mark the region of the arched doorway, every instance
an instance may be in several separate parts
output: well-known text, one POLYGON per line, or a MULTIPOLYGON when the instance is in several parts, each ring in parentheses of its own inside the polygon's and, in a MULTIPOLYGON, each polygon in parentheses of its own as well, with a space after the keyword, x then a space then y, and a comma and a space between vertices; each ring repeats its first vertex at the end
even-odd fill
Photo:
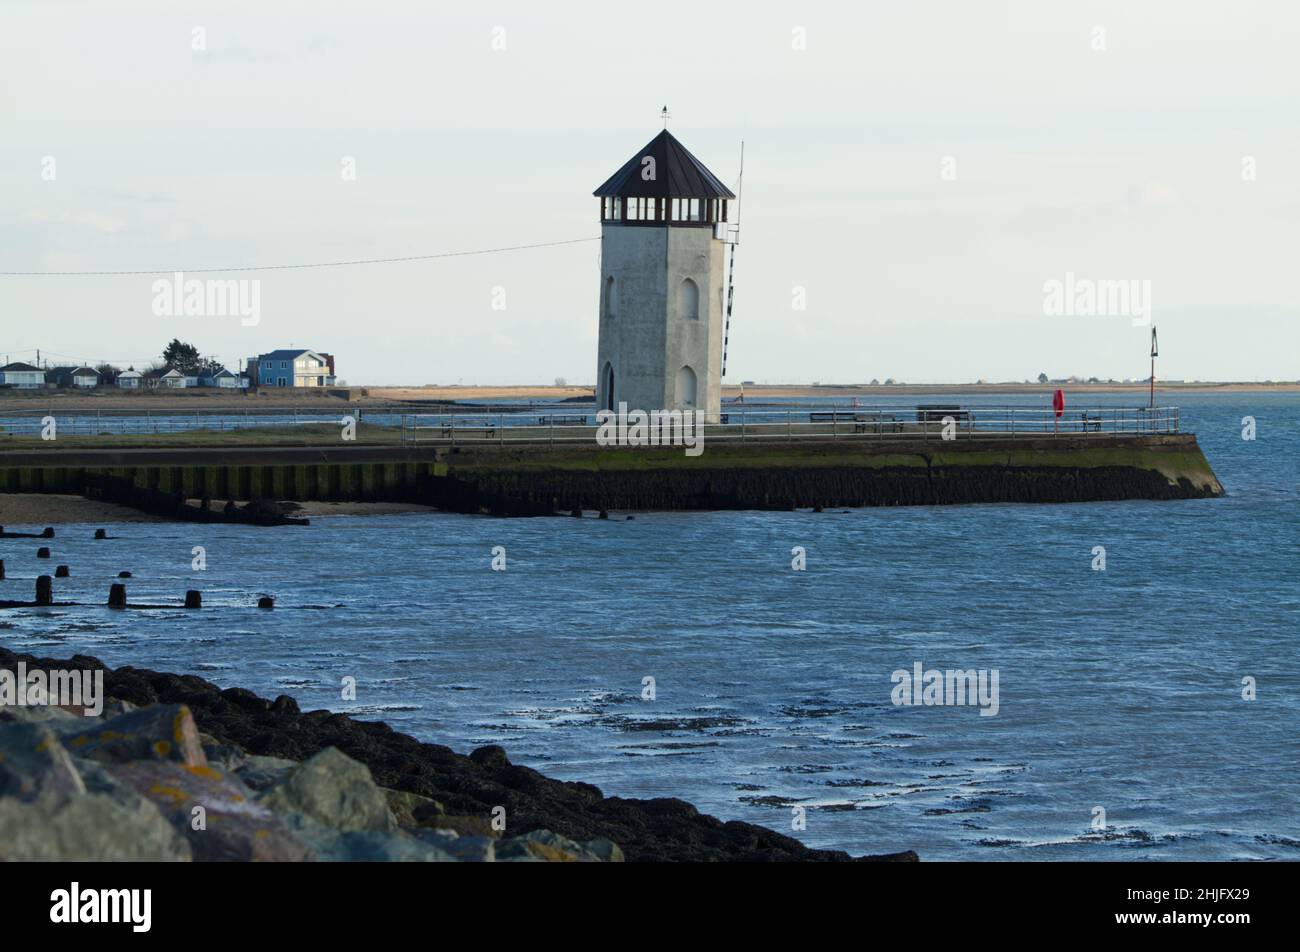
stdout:
POLYGON ((612 411, 615 409, 615 398, 614 394, 615 380, 613 365, 607 362, 605 366, 604 379, 604 409, 612 411))
POLYGON ((692 409, 696 408, 697 380, 695 372, 688 366, 683 366, 679 371, 677 377, 677 405, 683 409, 692 409))

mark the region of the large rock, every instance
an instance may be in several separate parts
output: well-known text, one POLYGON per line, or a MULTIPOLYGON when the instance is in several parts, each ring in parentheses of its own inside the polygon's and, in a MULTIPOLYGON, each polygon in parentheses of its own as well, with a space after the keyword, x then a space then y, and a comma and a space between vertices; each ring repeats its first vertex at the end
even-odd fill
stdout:
POLYGON ((523 858, 523 853, 527 853, 540 860, 548 862, 599 862, 600 858, 577 842, 547 830, 536 830, 506 841, 498 846, 497 853, 502 860, 518 860, 523 858))
POLYGON ((61 707, 49 705, 25 706, 5 705, 0 707, 0 725, 16 723, 32 723, 46 726, 60 736, 64 736, 80 732, 99 722, 97 720, 73 713, 61 707))
POLYGON ((496 840, 490 837, 477 836, 455 837, 447 841, 442 848, 461 862, 494 862, 496 840))
POLYGON ((0 861, 66 862, 157 862, 190 860, 190 850, 185 841, 152 805, 145 803, 149 810, 130 809, 104 795, 89 794, 59 800, 43 799, 30 803, 0 798, 0 861))
POLYGON ((245 766, 248 756, 238 747, 221 743, 214 738, 201 732, 199 736, 205 756, 206 761, 209 766, 227 773, 236 772, 245 766))
POLYGON ((451 830, 417 829, 411 833, 422 841, 449 854, 460 862, 494 862, 496 841, 493 837, 480 836, 459 836, 451 830))
POLYGON ((443 806, 435 800, 405 791, 383 788, 385 796, 397 822, 403 827, 420 826, 420 821, 416 816, 428 816, 439 815, 444 812, 443 806))
POLYGON ((40 796, 29 803, 10 797, 0 798, 0 861, 88 862, 188 861, 192 855, 188 844, 152 803, 113 779, 99 763, 78 762, 87 793, 66 796, 40 796))
POLYGON ((580 844, 586 851, 602 862, 608 862, 623 863, 625 859, 622 849, 615 843, 607 839, 599 838, 580 844))
POLYGON ((140 761, 108 767, 113 777, 151 801, 175 828, 188 839, 195 861, 306 861, 314 858, 311 849, 295 836, 277 815, 254 799, 253 792, 237 780, 211 767, 191 767, 175 762, 140 761))
POLYGON ((283 815, 300 815, 329 828, 344 832, 388 832, 397 830, 397 824, 383 791, 375 784, 367 767, 331 746, 291 769, 262 795, 261 801, 272 810, 283 815))
POLYGON ((0 722, 0 797, 10 797, 29 802, 40 797, 63 798, 86 793, 86 787, 71 758, 50 726, 37 722, 0 722))
POLYGON ((480 837, 497 838, 501 833, 493 827, 491 819, 487 817, 470 815, 466 816, 445 815, 423 807, 415 812, 415 822, 417 826, 443 831, 451 831, 463 837, 480 837))
POLYGON ((336 862, 454 862, 458 859, 445 848, 445 842, 430 841, 399 831, 343 831, 325 826, 302 814, 293 814, 284 818, 297 837, 309 845, 319 861, 336 862))
POLYGON ((206 766, 206 759, 195 723, 187 705, 157 705, 121 714, 64 738, 64 744, 74 755, 107 763, 125 763, 138 760, 171 760, 193 767, 206 766))
POLYGON ((241 781, 255 791, 263 791, 275 785, 291 770, 299 765, 296 761, 281 758, 255 755, 244 755, 241 762, 235 769, 241 781))

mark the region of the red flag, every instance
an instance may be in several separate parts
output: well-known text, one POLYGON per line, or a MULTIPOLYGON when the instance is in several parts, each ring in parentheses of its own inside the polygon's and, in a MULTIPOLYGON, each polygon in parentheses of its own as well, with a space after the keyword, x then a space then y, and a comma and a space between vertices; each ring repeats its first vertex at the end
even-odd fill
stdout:
POLYGON ((1063 416, 1065 403, 1064 394, 1060 388, 1054 391, 1053 400, 1053 408, 1055 412, 1055 416, 1059 418, 1063 416))

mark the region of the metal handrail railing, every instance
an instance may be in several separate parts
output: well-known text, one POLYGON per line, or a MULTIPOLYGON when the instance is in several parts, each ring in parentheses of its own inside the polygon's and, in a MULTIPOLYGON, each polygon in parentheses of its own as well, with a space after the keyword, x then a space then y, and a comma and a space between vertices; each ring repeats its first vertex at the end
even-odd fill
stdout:
MULTIPOLYGON (((1057 437, 1176 434, 1182 431, 1178 407, 1085 407, 1068 409, 1058 416, 1051 408, 1012 406, 963 406, 877 407, 806 404, 764 408, 725 406, 719 420, 706 423, 707 439, 739 441, 860 438, 896 438, 946 441, 960 439, 1057 437)), ((524 443, 543 442, 547 444, 592 442, 598 429, 595 413, 584 411, 576 418, 569 407, 564 414, 538 417, 537 413, 495 414, 474 410, 459 410, 433 414, 404 414, 401 421, 402 443, 524 443)))
MULTIPOLYGON (((976 439, 994 437, 1024 439, 1048 436, 1141 435, 1175 434, 1182 431, 1179 407, 1132 407, 1096 406, 1068 408, 1058 417, 1052 408, 1002 405, 936 405, 903 406, 794 403, 724 404, 719 418, 706 423, 708 439, 723 440, 878 439, 900 438, 930 440, 976 439)), ((474 442, 543 442, 549 445, 594 441, 598 423, 594 404, 530 407, 459 407, 433 413, 366 412, 365 421, 371 427, 397 431, 402 444, 474 442)), ((340 424, 348 416, 360 424, 363 411, 349 406, 333 413, 287 411, 277 414, 187 414, 145 413, 127 417, 92 414, 47 414, 56 418, 58 436, 149 435, 207 430, 224 432, 248 428, 283 428, 340 424)), ((44 425, 41 416, 0 416, 0 433, 10 436, 40 436, 44 425)))

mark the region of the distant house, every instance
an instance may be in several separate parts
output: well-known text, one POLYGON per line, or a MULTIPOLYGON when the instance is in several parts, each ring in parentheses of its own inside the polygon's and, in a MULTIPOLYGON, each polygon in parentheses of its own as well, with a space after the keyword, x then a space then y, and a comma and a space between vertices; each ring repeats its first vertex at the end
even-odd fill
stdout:
POLYGON ((287 349, 273 351, 249 359, 250 378, 255 387, 298 387, 302 388, 334 386, 336 381, 333 355, 302 349, 287 349))
POLYGON ((36 389, 43 388, 46 384, 45 371, 32 365, 15 361, 0 368, 0 384, 9 387, 25 389, 36 389))
POLYGON ((222 389, 237 389, 239 385, 239 377, 238 373, 232 373, 224 367, 212 375, 205 378, 204 386, 215 386, 222 389))
POLYGON ((96 387, 100 384, 101 378, 99 371, 91 367, 80 367, 73 371, 71 376, 72 386, 80 388, 92 388, 96 387))
POLYGON ((174 368, 163 368, 148 371, 142 376, 145 387, 152 389, 184 389, 187 385, 187 376, 174 368))
POLYGON ((239 388, 241 381, 240 376, 224 368, 218 368, 214 373, 210 370, 199 378, 199 385, 205 387, 213 387, 226 389, 239 388))
POLYGON ((100 382, 100 373, 92 367, 70 367, 57 367, 46 371, 46 383, 61 388, 93 388, 98 386, 100 382))
POLYGON ((116 380, 116 384, 119 388, 136 390, 141 389, 143 375, 132 368, 118 374, 116 380))

